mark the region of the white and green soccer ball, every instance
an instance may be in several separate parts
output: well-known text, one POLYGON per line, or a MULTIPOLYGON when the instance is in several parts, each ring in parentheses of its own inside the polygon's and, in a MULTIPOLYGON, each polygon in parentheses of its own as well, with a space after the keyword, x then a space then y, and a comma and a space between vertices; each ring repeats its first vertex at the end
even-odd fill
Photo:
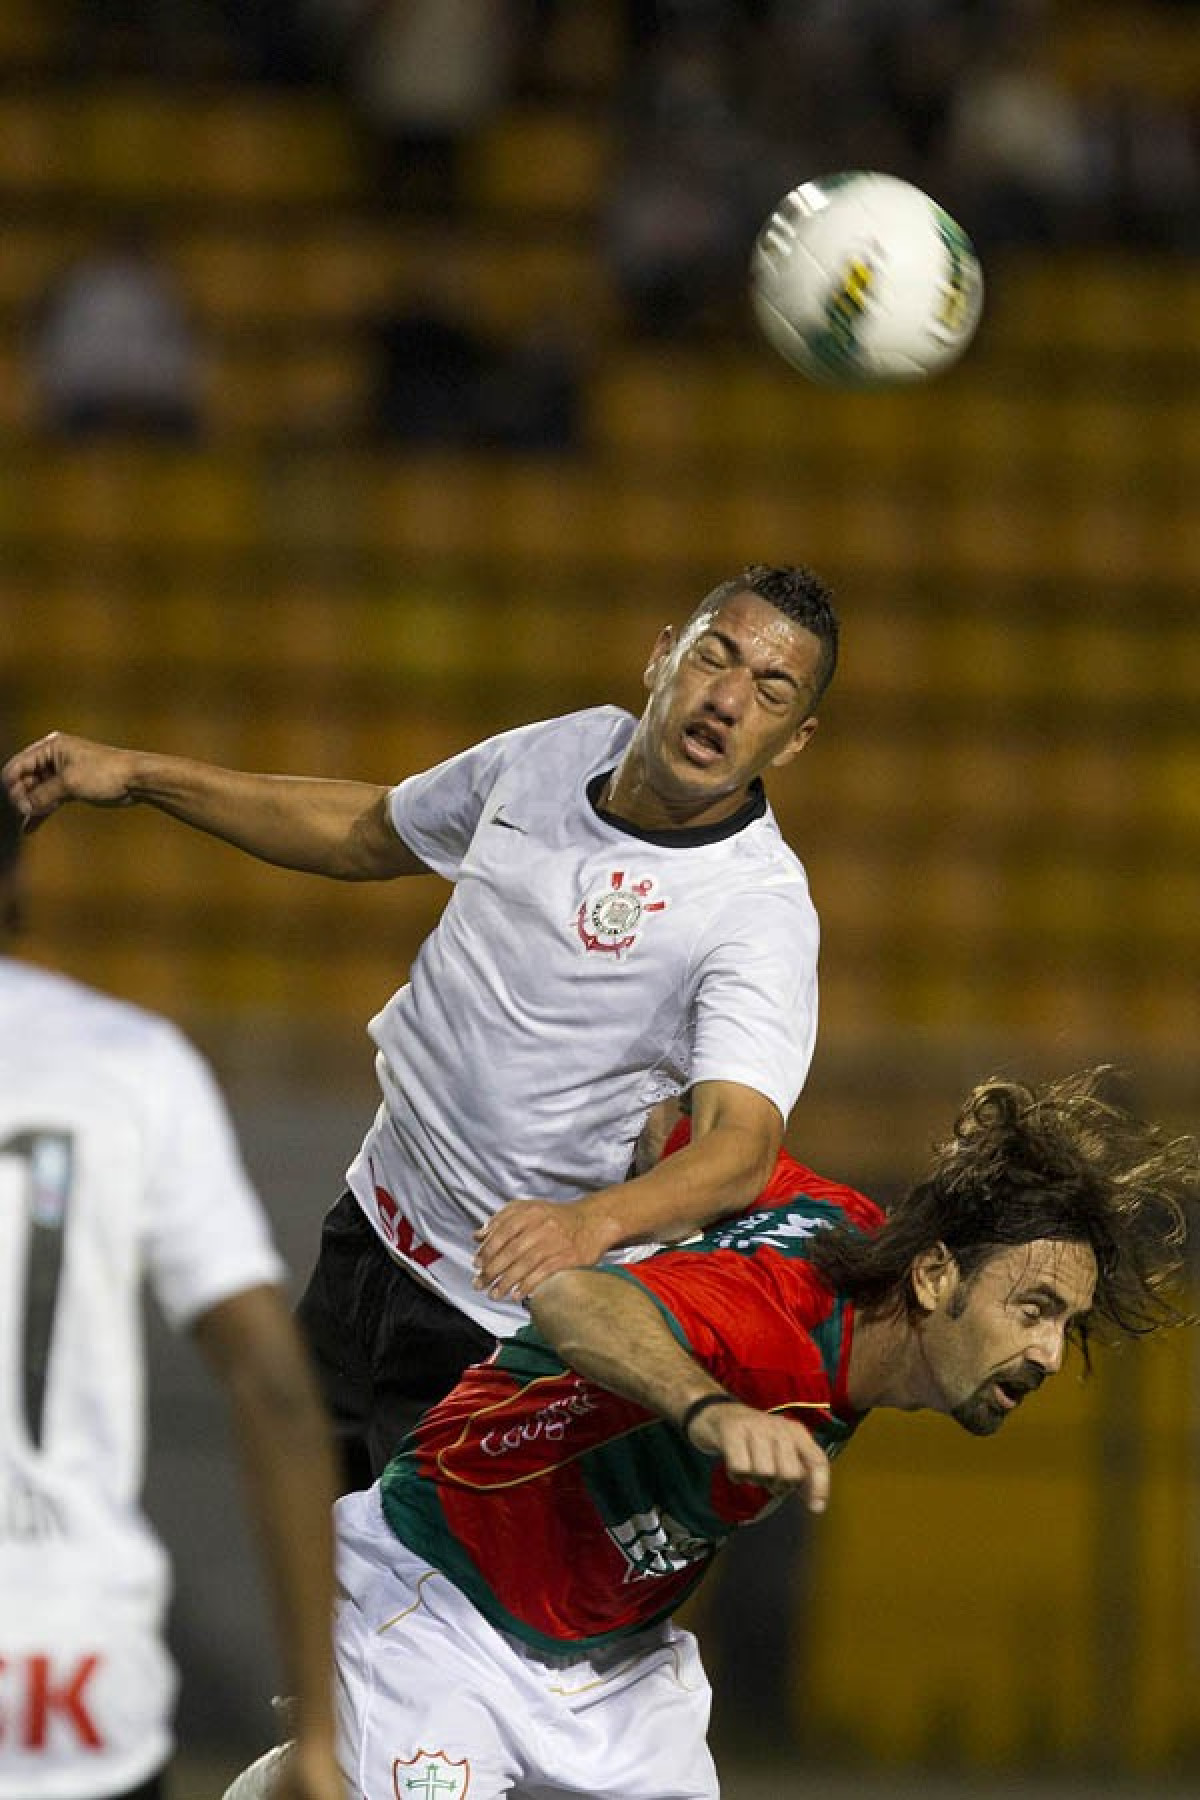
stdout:
POLYGON ((983 275, 971 241, 958 223, 921 189, 890 174, 852 170, 807 181, 787 194, 761 229, 752 254, 750 276, 753 311, 766 338, 788 363, 821 384, 851 387, 881 386, 922 380, 948 367, 963 354, 978 327, 983 301, 983 275))

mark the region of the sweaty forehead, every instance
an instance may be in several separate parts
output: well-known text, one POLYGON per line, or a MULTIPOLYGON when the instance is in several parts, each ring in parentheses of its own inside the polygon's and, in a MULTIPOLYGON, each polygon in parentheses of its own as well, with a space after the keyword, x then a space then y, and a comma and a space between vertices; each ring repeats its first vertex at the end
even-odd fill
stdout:
POLYGON ((997 1294, 1023 1293, 1034 1289, 1057 1296, 1067 1312, 1072 1314, 1085 1312, 1092 1304, 1097 1278, 1096 1258, 1090 1244, 1074 1240, 1038 1239, 1026 1244, 999 1249, 979 1270, 979 1279, 988 1283, 997 1294))
POLYGON ((734 642, 746 660, 773 662, 807 674, 819 659, 821 647, 816 635, 771 603, 750 591, 742 591, 729 597, 719 605, 706 605, 697 610, 685 628, 684 641, 692 641, 708 632, 714 632, 734 642))

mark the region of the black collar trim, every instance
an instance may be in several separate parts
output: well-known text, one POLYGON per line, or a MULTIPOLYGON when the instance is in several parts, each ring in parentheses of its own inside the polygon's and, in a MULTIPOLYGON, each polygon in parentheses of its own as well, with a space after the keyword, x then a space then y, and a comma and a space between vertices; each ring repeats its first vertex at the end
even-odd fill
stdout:
POLYGON ((627 835, 661 847, 687 848, 720 842, 736 835, 767 812, 767 798, 761 779, 755 778, 750 785, 746 801, 737 811, 725 819, 706 826, 651 830, 637 826, 606 810, 600 805, 600 796, 615 770, 609 769, 595 776, 587 783, 588 800, 597 816, 606 824, 627 835))

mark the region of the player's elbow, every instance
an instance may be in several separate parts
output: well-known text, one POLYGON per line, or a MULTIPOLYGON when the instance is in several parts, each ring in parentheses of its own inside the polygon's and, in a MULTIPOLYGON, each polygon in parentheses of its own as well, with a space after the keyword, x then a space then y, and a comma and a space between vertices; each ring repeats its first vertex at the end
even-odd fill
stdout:
POLYGON ((227 1395, 235 1415, 249 1430, 282 1428, 311 1443, 329 1434, 329 1426, 311 1362, 281 1289, 273 1284, 262 1284, 221 1301, 197 1320, 193 1328, 199 1348, 227 1395))
POLYGON ((335 875, 340 879, 353 882, 388 880, 401 876, 429 873, 428 867, 408 846, 393 826, 388 810, 387 789, 377 789, 373 801, 360 812, 340 840, 335 875))

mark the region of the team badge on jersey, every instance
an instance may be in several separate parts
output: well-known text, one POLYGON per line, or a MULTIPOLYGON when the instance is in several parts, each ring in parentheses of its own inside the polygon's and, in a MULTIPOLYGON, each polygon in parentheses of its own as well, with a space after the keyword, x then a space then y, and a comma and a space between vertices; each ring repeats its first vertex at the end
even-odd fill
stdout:
POLYGON ((652 898, 656 885, 654 877, 644 876, 626 883, 625 871, 613 871, 607 887, 588 896, 581 904, 576 917, 576 929, 585 950, 619 956, 633 947, 647 915, 658 913, 666 909, 668 902, 665 898, 652 898))
POLYGON ((411 1759, 396 1759, 393 1764, 393 1781, 396 1800, 466 1800, 470 1782, 469 1759, 451 1760, 444 1750, 430 1751, 419 1749, 411 1759))
POLYGON ((625 1582, 672 1575, 694 1563, 712 1556, 714 1548, 712 1541, 694 1534, 664 1511, 652 1510, 631 1515, 624 1521, 607 1527, 608 1534, 626 1560, 625 1582))

